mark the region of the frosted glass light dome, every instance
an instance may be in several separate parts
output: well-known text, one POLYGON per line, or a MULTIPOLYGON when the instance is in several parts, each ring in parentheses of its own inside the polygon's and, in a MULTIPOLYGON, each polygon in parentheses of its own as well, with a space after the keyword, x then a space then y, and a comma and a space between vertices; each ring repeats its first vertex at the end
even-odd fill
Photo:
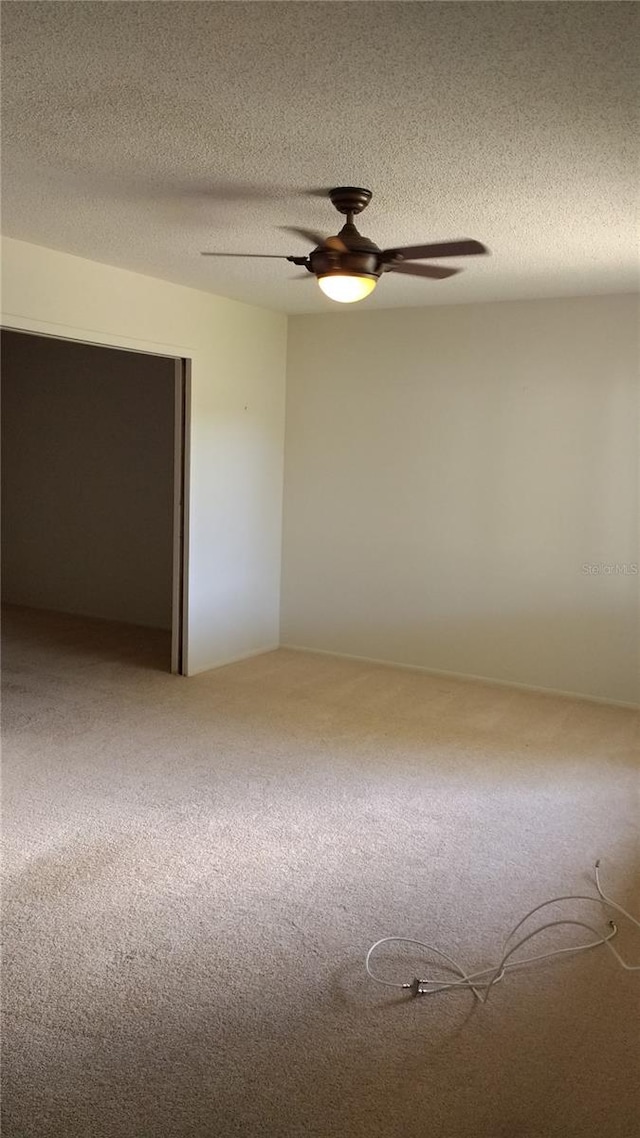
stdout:
POLYGON ((352 303, 362 300, 372 292, 378 282, 375 277, 336 274, 332 274, 318 278, 318 284, 323 293, 331 299, 341 303, 352 303))

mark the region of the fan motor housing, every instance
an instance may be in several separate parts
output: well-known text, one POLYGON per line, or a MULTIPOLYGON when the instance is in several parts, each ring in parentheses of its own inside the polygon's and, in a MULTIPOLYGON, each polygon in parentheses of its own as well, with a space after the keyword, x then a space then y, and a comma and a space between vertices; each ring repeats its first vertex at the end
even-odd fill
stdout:
POLYGON ((331 250, 319 249, 311 253, 309 259, 311 272, 317 276, 322 276, 334 274, 349 274, 353 275, 379 277, 382 271, 377 254, 373 252, 353 250, 343 253, 331 250))
POLYGON ((383 270, 380 260, 381 250, 375 243, 361 234, 352 222, 347 222, 340 231, 338 235, 348 250, 344 252, 320 246, 311 252, 309 259, 311 272, 318 276, 322 276, 341 273, 378 278, 383 270))

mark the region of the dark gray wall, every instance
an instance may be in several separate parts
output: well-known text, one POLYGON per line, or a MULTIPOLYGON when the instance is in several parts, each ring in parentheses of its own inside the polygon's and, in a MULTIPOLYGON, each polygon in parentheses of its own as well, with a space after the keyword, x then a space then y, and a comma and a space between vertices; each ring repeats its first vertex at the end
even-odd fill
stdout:
POLYGON ((2 332, 2 594, 3 602, 83 614, 162 628, 171 628, 173 491, 174 369, 173 360, 12 332, 2 332))

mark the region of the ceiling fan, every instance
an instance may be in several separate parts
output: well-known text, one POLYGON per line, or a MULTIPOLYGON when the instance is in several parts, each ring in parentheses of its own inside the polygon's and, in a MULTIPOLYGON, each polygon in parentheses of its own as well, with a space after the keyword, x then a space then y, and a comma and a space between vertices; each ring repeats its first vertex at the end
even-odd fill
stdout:
POLYGON ((344 303, 362 300, 373 291, 381 274, 387 271, 437 280, 445 279, 458 273, 461 269, 435 265, 415 265, 408 262, 445 257, 457 257, 489 253, 487 248, 478 241, 468 239, 381 250, 374 242, 360 234, 353 222, 353 217, 363 211, 370 202, 372 195, 371 190, 355 187, 338 187, 329 191, 329 196, 335 208, 348 219, 337 236, 324 237, 306 229, 291 227, 291 231, 314 243, 315 247, 307 256, 290 256, 274 254, 255 254, 203 252, 202 256, 254 257, 285 260, 304 267, 316 278, 321 289, 330 299, 344 303))

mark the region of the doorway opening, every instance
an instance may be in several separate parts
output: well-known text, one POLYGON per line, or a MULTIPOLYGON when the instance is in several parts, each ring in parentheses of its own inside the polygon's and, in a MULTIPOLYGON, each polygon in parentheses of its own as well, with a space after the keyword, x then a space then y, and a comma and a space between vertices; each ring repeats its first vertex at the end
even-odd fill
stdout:
POLYGON ((116 656, 118 636, 107 631, 107 623, 122 630, 121 644, 146 646, 148 665, 185 676, 187 672, 187 568, 188 448, 190 401, 190 359, 53 336, 5 327, 1 332, 2 374, 2 602, 14 611, 49 614, 56 628, 56 615, 87 620, 116 656))

